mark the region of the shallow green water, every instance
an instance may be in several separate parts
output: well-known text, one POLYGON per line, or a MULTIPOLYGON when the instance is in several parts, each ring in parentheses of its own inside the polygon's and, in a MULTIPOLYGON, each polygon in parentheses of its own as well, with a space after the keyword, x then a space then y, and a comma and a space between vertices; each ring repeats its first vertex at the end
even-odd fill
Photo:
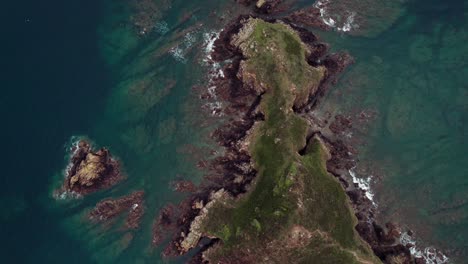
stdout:
MULTIPOLYGON (((4 33, 0 50, 6 63, 2 65, 0 107, 4 119, 1 133, 4 149, 2 156, 1 234, 4 239, 0 248, 5 263, 159 263, 161 248, 151 249, 151 227, 158 210, 168 202, 178 203, 184 196, 171 191, 170 182, 176 179, 189 179, 199 182, 203 173, 195 164, 216 147, 207 137, 211 129, 205 125, 209 112, 201 110, 203 104, 191 87, 198 84, 207 85, 207 73, 210 67, 204 63, 206 37, 217 31, 239 10, 232 1, 204 0, 191 1, 175 0, 166 9, 160 0, 158 15, 153 18, 155 27, 142 36, 138 35, 128 18, 134 11, 128 1, 52 1, 46 4, 29 1, 23 5, 10 3, 1 16, 4 33), (114 188, 76 201, 57 201, 52 198, 52 190, 60 183, 66 162, 66 147, 72 136, 88 135, 98 146, 108 146, 121 161, 129 179, 114 188), (115 226, 107 230, 101 225, 91 225, 84 219, 87 211, 100 199, 128 194, 135 190, 145 190, 147 210, 140 230, 136 231, 130 244, 125 243, 128 234, 115 226), (189 145, 197 147, 197 155, 191 154, 189 145)), ((373 37, 353 37, 334 32, 319 34, 337 50, 347 49, 356 59, 356 64, 351 67, 338 86, 332 89, 323 108, 350 114, 370 109, 378 114, 367 131, 358 127, 352 134, 357 138, 366 138, 367 144, 360 148, 361 167, 372 163, 375 198, 383 220, 394 220, 414 229, 422 247, 433 245, 446 250, 467 248, 468 226, 468 195, 466 142, 468 117, 468 88, 465 80, 468 33, 465 28, 468 22, 466 1, 431 1, 408 1, 400 18, 390 27, 383 21, 379 28, 384 32, 373 37)), ((458 256, 468 256, 467 251, 460 251, 458 256)), ((297 1, 298 7, 311 1, 297 1)))
MULTIPOLYGON (((217 5, 216 1, 185 4, 181 1, 171 1, 171 7, 159 16, 154 18, 154 25, 163 28, 151 29, 144 35, 140 35, 128 19, 134 10, 127 2, 119 3, 107 0, 104 4, 106 12, 98 28, 98 45, 110 72, 113 89, 103 102, 103 111, 99 113, 99 120, 86 135, 98 144, 108 146, 122 162, 128 176, 125 182, 110 190, 92 196, 80 201, 76 213, 68 213, 62 227, 74 237, 78 237, 93 261, 111 263, 157 263, 163 248, 152 248, 151 243, 151 233, 153 221, 157 216, 158 210, 170 202, 179 203, 183 196, 172 191, 171 182, 178 179, 189 179, 197 183, 202 175, 202 171, 196 168, 196 162, 207 157, 214 144, 208 138, 209 130, 202 128, 202 103, 198 98, 198 94, 191 90, 194 85, 207 82, 206 72, 210 69, 203 61, 206 56, 205 47, 206 35, 218 28, 203 25, 211 20, 206 18, 217 5), (100 225, 92 226, 84 222, 85 212, 99 200, 109 196, 116 197, 130 193, 135 190, 144 190, 146 213, 139 230, 135 232, 122 232, 117 225, 107 229, 100 225), (193 15, 187 21, 182 20, 187 14, 193 15), (129 234, 133 234, 133 239, 128 243, 129 234), (198 9, 204 6, 211 8, 198 9)), ((57 211, 70 206, 69 202, 65 201, 57 211)))
POLYGON ((464 263, 463 258, 467 256, 468 240, 468 158, 467 154, 468 116, 468 88, 466 78, 467 73, 468 35, 466 29, 468 18, 466 1, 414 1, 406 4, 404 13, 393 26, 374 38, 365 38, 322 34, 333 43, 336 50, 347 49, 356 58, 356 62, 346 74, 339 86, 328 97, 328 110, 340 104, 338 112, 356 116, 363 110, 376 115, 369 127, 356 123, 354 137, 366 143, 360 146, 362 177, 372 175, 375 198, 381 219, 395 221, 413 230, 421 248, 435 246, 445 251, 455 262, 464 263))

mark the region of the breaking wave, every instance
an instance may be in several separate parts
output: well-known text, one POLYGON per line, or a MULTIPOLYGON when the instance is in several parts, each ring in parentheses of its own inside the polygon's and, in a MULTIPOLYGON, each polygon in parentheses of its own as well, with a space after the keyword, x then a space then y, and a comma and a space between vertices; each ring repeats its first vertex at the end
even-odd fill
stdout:
POLYGON ((314 5, 315 8, 319 9, 321 18, 323 22, 328 26, 337 30, 337 31, 348 32, 353 29, 358 27, 358 25, 354 23, 355 19, 356 13, 352 11, 346 11, 346 16, 345 14, 346 19, 342 22, 339 16, 333 16, 329 11, 329 6, 332 0, 318 0, 314 5))
POLYGON ((194 45, 197 41, 197 37, 196 32, 190 32, 185 35, 184 36, 182 42, 176 46, 170 49, 169 52, 176 61, 183 63, 187 63, 187 60, 186 55, 189 51, 194 45))
POLYGON ((352 178, 353 183, 358 185, 359 189, 363 190, 365 194, 366 197, 371 201, 374 206, 378 206, 377 205, 374 200, 374 195, 375 195, 371 189, 371 186, 372 176, 370 176, 366 178, 357 177, 356 174, 353 169, 351 169, 348 171, 352 178))
POLYGON ((449 258, 446 256, 441 252, 433 247, 427 247, 423 249, 418 248, 416 245, 416 241, 407 232, 403 232, 405 233, 402 233, 400 239, 400 243, 406 246, 408 246, 410 251, 412 255, 418 258, 422 258, 425 260, 426 264, 442 264, 449 263, 449 258))
POLYGON ((224 78, 224 73, 222 67, 219 63, 214 61, 211 54, 214 50, 214 43, 219 37, 220 31, 211 31, 203 34, 204 44, 203 43, 204 51, 204 56, 202 60, 202 64, 209 67, 209 79, 208 83, 209 87, 207 91, 213 101, 204 105, 210 110, 210 113, 214 116, 221 116, 222 114, 221 110, 223 106, 221 102, 218 99, 216 93, 216 88, 217 88, 214 84, 214 80, 218 78, 224 78))

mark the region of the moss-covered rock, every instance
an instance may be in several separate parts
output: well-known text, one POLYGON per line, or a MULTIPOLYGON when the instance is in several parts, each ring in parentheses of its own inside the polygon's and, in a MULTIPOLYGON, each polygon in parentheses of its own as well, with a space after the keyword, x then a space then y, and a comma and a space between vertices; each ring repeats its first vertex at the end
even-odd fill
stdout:
POLYGON ((182 244, 189 243, 194 246, 192 233, 198 237, 204 236, 220 238, 221 243, 204 253, 205 258, 216 263, 380 263, 368 246, 357 234, 355 230, 356 220, 349 205, 348 199, 339 182, 327 172, 325 163, 329 156, 323 144, 318 138, 314 138, 307 144, 308 122, 293 109, 308 103, 311 96, 315 96, 318 88, 327 71, 324 66, 313 67, 307 63, 306 58, 312 53, 293 28, 281 22, 272 23, 253 18, 243 20, 242 27, 237 35, 232 38, 231 44, 242 52, 243 58, 237 76, 243 83, 246 88, 262 96, 257 110, 263 114, 264 120, 256 122, 241 145, 246 145, 253 162, 257 175, 248 193, 236 198, 223 196, 210 202, 210 206, 200 214, 182 244), (300 156, 299 152, 307 145, 305 154, 300 156))

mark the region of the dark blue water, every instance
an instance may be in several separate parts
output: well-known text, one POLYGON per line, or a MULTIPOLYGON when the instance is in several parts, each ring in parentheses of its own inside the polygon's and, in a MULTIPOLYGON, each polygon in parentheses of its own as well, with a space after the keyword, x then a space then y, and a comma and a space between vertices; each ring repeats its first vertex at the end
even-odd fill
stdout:
POLYGON ((0 181, 2 187, 1 198, 1 247, 2 263, 85 263, 88 255, 83 251, 82 246, 60 228, 60 216, 51 214, 40 202, 48 198, 50 185, 51 173, 63 166, 64 144, 74 134, 86 133, 102 111, 103 101, 110 86, 105 67, 98 52, 96 29, 101 11, 98 1, 28 1, 10 1, 2 4, 0 19, 2 37, 0 42, 1 64, 0 77, 1 81, 0 108, 2 119, 0 134, 2 141, 1 163, 2 171, 0 181))

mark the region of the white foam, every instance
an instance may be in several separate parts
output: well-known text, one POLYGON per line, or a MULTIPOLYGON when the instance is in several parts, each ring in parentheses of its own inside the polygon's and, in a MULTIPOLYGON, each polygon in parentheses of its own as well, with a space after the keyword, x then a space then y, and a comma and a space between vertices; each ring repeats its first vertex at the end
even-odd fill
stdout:
POLYGON ((185 56, 190 48, 196 43, 197 39, 196 35, 194 32, 190 32, 185 35, 184 36, 182 43, 170 49, 169 52, 176 61, 186 64, 187 60, 185 56))
POLYGON ((340 31, 347 32, 351 31, 351 30, 354 26, 353 24, 356 13, 355 12, 351 12, 351 13, 347 18, 345 23, 342 27, 338 27, 337 30, 340 31))
POLYGON ((414 256, 418 258, 422 258, 425 260, 426 264, 442 264, 447 263, 449 262, 449 258, 439 251, 433 247, 427 247, 421 250, 416 246, 416 242, 407 232, 403 232, 400 237, 400 243, 406 246, 410 246, 410 253, 414 256))
POLYGON ((210 102, 204 105, 210 110, 210 113, 214 116, 221 116, 222 112, 221 110, 223 105, 218 99, 216 93, 216 88, 217 88, 214 84, 214 80, 217 78, 222 78, 225 76, 222 67, 219 63, 214 61, 212 57, 212 52, 214 51, 214 47, 215 41, 219 38, 220 32, 218 31, 211 31, 203 33, 204 45, 203 43, 205 55, 202 60, 202 64, 208 67, 209 77, 208 86, 208 93, 210 97, 215 102, 210 102))
POLYGON ((215 42, 219 37, 220 32, 215 31, 211 31, 203 34, 204 36, 204 40, 205 52, 207 56, 207 58, 211 60, 211 54, 214 49, 214 44, 215 42))
POLYGON ((357 184, 359 188, 365 192, 365 196, 371 201, 374 206, 378 206, 377 205, 373 199, 374 198, 374 194, 371 189, 371 184, 372 176, 366 177, 368 178, 357 177, 355 171, 354 173, 353 169, 348 170, 348 171, 352 178, 353 182, 353 183, 357 184))
POLYGON ((192 33, 188 32, 190 33, 187 33, 184 37, 184 43, 185 49, 187 49, 193 46, 196 41, 196 35, 192 33))
POLYGON ((136 210, 134 209, 138 208, 139 205, 136 203, 132 205, 132 210, 136 210))
POLYGON ((72 136, 70 139, 69 143, 66 145, 68 149, 68 150, 71 154, 69 155, 73 156, 75 155, 79 148, 79 145, 80 141, 85 137, 79 136, 72 136))
MULTIPOLYGON (((72 158, 71 157, 75 156, 79 149, 79 145, 80 141, 85 137, 79 136, 72 136, 68 144, 65 145, 65 146, 67 153, 66 157, 70 160, 72 158)), ((63 172, 63 177, 66 178, 73 165, 73 164, 71 161, 67 164, 63 172)))
POLYGON ((323 22, 327 25, 331 27, 335 27, 336 22, 331 18, 323 18, 323 22))
POLYGON ((56 200, 60 200, 77 199, 82 198, 82 195, 78 193, 73 191, 69 192, 70 191, 65 191, 61 193, 54 193, 53 196, 56 200))
POLYGON ((333 28, 333 26, 334 28, 336 23, 333 18, 329 17, 327 13, 326 7, 329 3, 331 1, 327 0, 318 0, 314 5, 314 7, 319 9, 320 13, 320 17, 321 17, 323 22, 327 25, 333 28))
POLYGON ((326 6, 329 2, 329 0, 321 0, 317 1, 314 5, 314 7, 319 9, 321 17, 324 17, 326 14, 326 10, 325 8, 326 6))
POLYGON ((182 63, 186 63, 187 60, 186 59, 184 54, 184 50, 178 45, 178 46, 171 48, 169 52, 175 60, 180 62, 182 63))
POLYGON ((330 0, 318 0, 314 5, 314 7, 319 9, 320 13, 320 16, 324 24, 339 31, 346 32, 348 32, 355 28, 359 27, 354 23, 354 21, 356 13, 352 11, 347 12, 350 14, 346 17, 345 23, 344 21, 343 25, 339 26, 340 21, 333 19, 331 15, 329 13, 327 9, 328 5, 330 4, 330 0))

